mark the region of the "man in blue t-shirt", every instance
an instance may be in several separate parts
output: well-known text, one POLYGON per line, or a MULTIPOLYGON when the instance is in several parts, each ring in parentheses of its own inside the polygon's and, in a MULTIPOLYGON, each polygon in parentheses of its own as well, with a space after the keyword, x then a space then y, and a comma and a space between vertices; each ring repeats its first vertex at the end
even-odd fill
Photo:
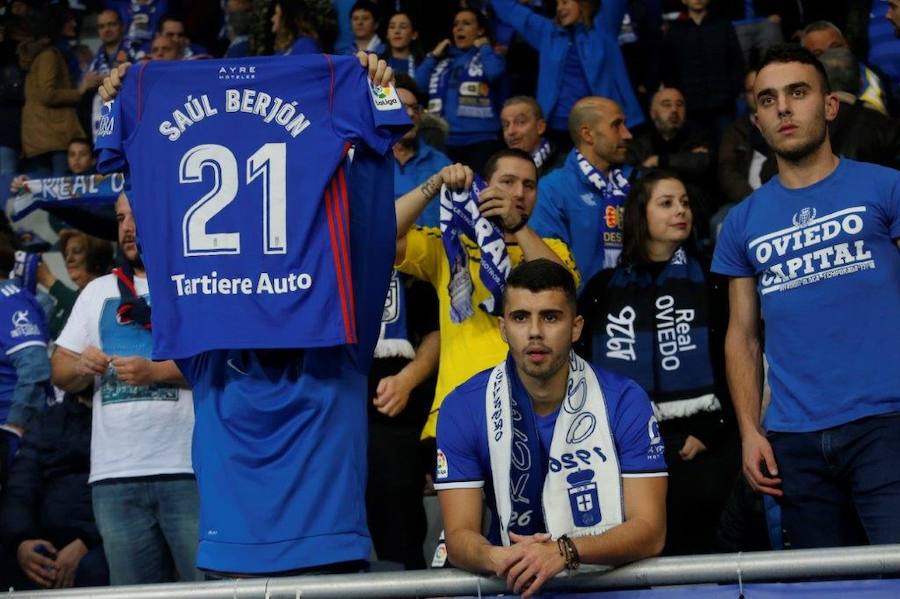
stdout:
POLYGON ((744 473, 754 490, 777 497, 782 509, 784 528, 793 548, 900 542, 900 394, 896 333, 900 322, 900 172, 833 155, 826 124, 838 115, 838 99, 830 93, 825 69, 809 51, 791 46, 776 46, 766 55, 753 87, 757 106, 752 119, 776 155, 780 174, 730 211, 720 234, 712 270, 730 277, 730 320, 726 342, 727 375, 742 435, 744 473), (765 348, 772 399, 763 423, 760 418, 762 368, 759 311, 766 324, 765 348), (856 510, 867 540, 850 533, 856 510))
POLYGON ((511 590, 529 598, 548 580, 565 569, 576 570, 580 562, 615 565, 659 554, 665 538, 666 469, 662 439, 646 393, 633 381, 588 364, 571 351, 582 330, 583 319, 576 315, 575 282, 565 267, 541 258, 517 266, 507 278, 499 329, 510 350, 506 361, 469 379, 447 396, 438 419, 436 483, 444 522, 449 559, 459 568, 506 577, 511 590), (487 538, 482 535, 482 489, 493 517, 487 538))

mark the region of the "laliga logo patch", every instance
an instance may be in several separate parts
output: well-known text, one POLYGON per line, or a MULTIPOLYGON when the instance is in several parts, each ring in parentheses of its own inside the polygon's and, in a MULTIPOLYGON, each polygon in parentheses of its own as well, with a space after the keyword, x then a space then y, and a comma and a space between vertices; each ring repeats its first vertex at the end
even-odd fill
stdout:
POLYGON ((449 475, 448 465, 446 456, 442 450, 438 449, 437 452, 437 462, 436 473, 438 479, 446 479, 449 475))
POLYGON ((382 111, 394 110, 402 107, 401 101, 394 88, 391 85, 381 86, 369 81, 372 98, 377 110, 382 111))

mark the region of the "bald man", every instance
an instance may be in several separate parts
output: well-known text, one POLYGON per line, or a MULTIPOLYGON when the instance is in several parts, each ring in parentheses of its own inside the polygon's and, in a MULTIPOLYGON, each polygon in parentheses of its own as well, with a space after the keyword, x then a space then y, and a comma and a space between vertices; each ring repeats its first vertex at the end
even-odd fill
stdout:
POLYGON ((537 203, 529 224, 543 238, 560 239, 572 249, 581 277, 581 286, 600 270, 614 267, 622 248, 622 207, 630 186, 627 175, 633 170, 629 167, 622 168, 626 158, 626 143, 633 138, 626 125, 623 110, 615 101, 601 97, 586 97, 576 103, 569 115, 569 132, 575 147, 569 153, 562 167, 551 172, 539 182, 537 203))
MULTIPOLYGON (((839 27, 828 21, 815 21, 804 28, 801 34, 801 45, 818 57, 830 49, 843 48, 849 49, 849 43, 839 27)), ((864 64, 860 62, 859 67, 860 89, 857 94, 862 102, 868 107, 887 115, 886 102, 884 87, 879 76, 864 64)))
POLYGON ((660 167, 669 168, 688 179, 702 178, 708 174, 710 163, 710 143, 705 133, 687 122, 686 118, 687 106, 683 95, 677 88, 662 88, 652 98, 650 114, 654 126, 628 142, 628 150, 627 163, 647 169, 660 167))

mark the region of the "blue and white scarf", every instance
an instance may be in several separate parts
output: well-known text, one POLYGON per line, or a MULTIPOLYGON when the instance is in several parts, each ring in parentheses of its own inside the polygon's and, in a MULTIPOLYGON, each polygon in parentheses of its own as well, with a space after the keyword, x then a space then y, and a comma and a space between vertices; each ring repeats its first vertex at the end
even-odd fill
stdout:
POLYGON ((454 192, 443 186, 440 195, 440 222, 441 236, 450 268, 448 291, 451 301, 450 311, 451 321, 455 323, 463 322, 473 314, 472 296, 474 289, 468 263, 469 257, 460 235, 464 235, 477 244, 480 250, 480 279, 491 295, 478 306, 490 315, 498 315, 502 307, 502 294, 511 266, 502 230, 498 225, 481 215, 479 193, 487 186, 477 175, 470 189, 460 192, 454 192))
POLYGON ((552 147, 549 140, 542 138, 538 148, 531 155, 537 169, 540 170, 541 168, 552 153, 552 147))
POLYGON ((578 150, 573 150, 567 159, 570 166, 573 162, 586 184, 596 189, 602 199, 602 237, 604 248, 604 268, 615 268, 623 247, 622 238, 623 204, 630 190, 630 184, 622 169, 610 168, 609 175, 605 176, 596 169, 578 150))
POLYGON ((635 380, 651 397, 655 414, 660 421, 721 409, 721 404, 714 394, 714 381, 709 349, 709 301, 703 266, 680 247, 655 278, 649 269, 635 266, 620 266, 615 269, 603 297, 604 313, 592 340, 592 362, 635 380))
POLYGON ((64 205, 69 206, 93 206, 112 205, 126 186, 126 178, 121 172, 107 175, 92 174, 29 180, 26 181, 21 191, 9 199, 12 203, 12 219, 17 222, 35 210, 64 205))
POLYGON ((515 364, 511 357, 493 369, 489 377, 485 396, 486 420, 491 468, 501 539, 504 546, 510 546, 509 532, 526 535, 547 531, 556 539, 564 534, 574 537, 601 534, 624 521, 622 489, 619 464, 604 398, 597 375, 589 364, 571 351, 566 394, 555 421, 549 456, 545 454, 540 441, 531 399, 518 377, 515 364))
POLYGON ((11 277, 19 287, 28 291, 32 294, 36 294, 37 290, 37 269, 41 261, 41 254, 31 253, 19 250, 15 252, 15 262, 11 277))
POLYGON ((379 337, 374 354, 376 358, 404 357, 411 360, 415 358, 415 351, 408 338, 406 304, 406 290, 401 275, 393 271, 383 312, 379 337))
POLYGON ((447 116, 444 112, 449 84, 459 84, 456 116, 463 117, 486 119, 494 118, 494 111, 491 99, 489 82, 484 72, 484 68, 477 47, 464 52, 454 48, 448 51, 448 58, 438 61, 429 79, 429 91, 428 111, 441 116, 447 116), (464 65, 454 65, 456 57, 464 57, 471 54, 464 65))

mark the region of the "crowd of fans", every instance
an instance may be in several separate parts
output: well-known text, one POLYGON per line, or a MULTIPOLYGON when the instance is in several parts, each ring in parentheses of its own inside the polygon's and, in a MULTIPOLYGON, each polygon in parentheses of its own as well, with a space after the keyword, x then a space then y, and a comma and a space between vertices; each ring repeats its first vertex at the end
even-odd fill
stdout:
MULTIPOLYGON (((900 39, 900 2, 877 0, 812 1, 798 0, 474 0, 461 2, 310 0, 114 0, 73 2, 0 0, 0 180, 14 194, 28 189, 28 180, 95 173, 92 145, 101 122, 100 82, 122 63, 318 53, 373 53, 393 67, 398 95, 414 126, 393 148, 398 228, 397 257, 384 323, 406 320, 400 332, 384 324, 369 379, 368 522, 377 559, 411 569, 426 568, 423 494, 434 493, 435 439, 441 402, 469 377, 504 360, 508 350, 495 316, 484 309, 462 314, 452 287, 457 275, 445 256, 437 192, 470 184, 475 173, 485 181, 482 215, 501 223, 511 264, 546 258, 574 274, 585 332, 574 348, 586 360, 635 380, 649 396, 664 445, 669 477, 665 555, 812 545, 781 530, 776 504, 750 488, 741 474, 741 437, 726 374, 725 339, 729 321, 728 280, 709 267, 728 212, 779 173, 775 153, 754 123, 756 66, 769 48, 787 40, 819 57, 840 110, 827 126, 835 155, 900 169, 900 39), (692 318, 677 340, 676 367, 623 357, 649 348, 659 331, 656 314, 665 296, 692 318), (685 268, 685 275, 668 272, 673 263, 685 268)), ((0 335, 6 359, 0 366, 3 415, 0 452, 0 583, 21 589, 202 579, 195 565, 198 496, 190 467, 191 399, 188 383, 173 364, 149 362, 149 347, 147 289, 128 200, 122 196, 114 210, 61 208, 48 216, 55 237, 41 249, 7 225, 0 240, 0 273, 12 273, 36 248, 63 255, 65 274, 44 261, 36 265, 36 300, 10 280, 0 284, 0 305, 26 340, 0 335), (137 332, 102 340, 103 302, 116 302, 119 322, 136 323, 137 332), (112 418, 97 407, 126 402, 133 406, 112 418), (165 414, 141 406, 148 396, 168 402, 165 414), (109 385, 109 364, 119 379, 109 385)), ((486 259, 475 240, 463 239, 459 249, 475 282, 486 259)), ((877 538, 850 508, 841 538, 863 542, 877 538)), ((472 304, 491 301, 491 291, 477 282, 472 304)))

